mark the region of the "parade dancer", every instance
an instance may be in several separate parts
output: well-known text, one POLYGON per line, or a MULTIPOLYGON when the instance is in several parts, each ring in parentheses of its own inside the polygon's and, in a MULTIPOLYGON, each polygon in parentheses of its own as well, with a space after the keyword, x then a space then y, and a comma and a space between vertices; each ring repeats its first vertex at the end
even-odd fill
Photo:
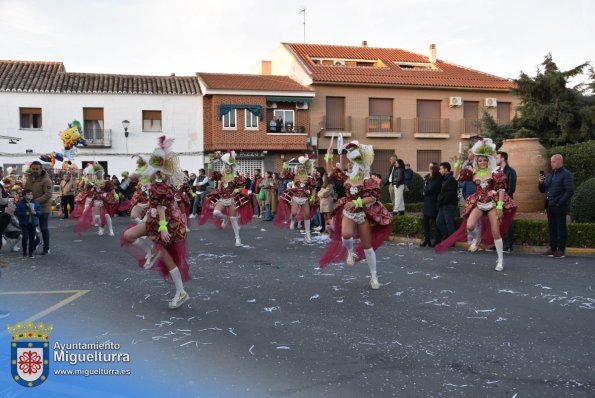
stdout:
POLYGON ((138 244, 141 237, 148 236, 159 252, 158 260, 153 268, 159 271, 164 279, 173 281, 176 292, 169 304, 170 309, 178 308, 190 298, 183 286, 183 282, 190 280, 189 268, 187 260, 186 227, 181 212, 175 203, 176 187, 184 180, 184 175, 180 169, 177 154, 170 150, 174 139, 166 139, 164 135, 158 139, 159 147, 154 150, 148 161, 143 175, 151 179, 148 191, 149 200, 145 220, 138 224, 130 226, 122 235, 120 244, 138 260, 140 267, 146 263, 146 252, 144 247, 138 244))
POLYGON ((236 164, 236 155, 235 151, 230 151, 221 156, 220 159, 224 164, 224 174, 214 171, 210 180, 219 182, 217 189, 206 195, 203 208, 199 220, 199 224, 203 225, 209 218, 218 228, 222 228, 222 221, 228 218, 232 226, 235 237, 235 246, 242 247, 239 231, 240 229, 239 224, 243 225, 252 221, 253 215, 253 211, 250 205, 250 198, 243 193, 242 191, 246 184, 246 178, 234 173, 234 167, 236 164))
POLYGON ((299 156, 298 163, 295 168, 295 173, 291 172, 287 163, 284 163, 281 178, 292 180, 292 187, 286 190, 281 194, 278 206, 278 210, 274 220, 275 225, 282 228, 289 227, 292 231, 295 227, 295 221, 304 221, 305 236, 304 243, 311 243, 310 222, 316 212, 319 202, 319 198, 315 195, 316 183, 315 178, 309 174, 313 168, 311 159, 307 156, 299 156))
POLYGON ((507 176, 500 170, 496 170, 496 147, 490 138, 484 138, 473 145, 472 150, 475 155, 473 170, 463 169, 458 180, 465 181, 473 181, 476 186, 476 191, 467 198, 463 212, 463 221, 459 229, 444 241, 437 245, 435 249, 438 253, 445 251, 457 241, 467 241, 467 234, 472 234, 473 238, 470 245, 469 251, 477 251, 478 242, 482 241, 487 244, 495 244, 498 258, 495 271, 503 271, 503 242, 501 237, 511 225, 516 209, 516 203, 506 194, 507 176), (479 221, 483 223, 480 237, 476 226, 479 221))
POLYGON ((112 219, 119 205, 119 201, 112 182, 103 180, 104 170, 102 166, 98 163, 94 163, 89 165, 85 168, 84 172, 88 179, 86 189, 87 193, 85 201, 85 207, 81 216, 75 225, 75 232, 80 234, 93 225, 98 225, 98 236, 104 235, 104 228, 107 224, 109 236, 114 236, 112 224, 112 219))
POLYGON ((331 173, 331 178, 337 181, 344 181, 346 196, 338 200, 333 221, 335 228, 330 241, 319 263, 321 268, 332 262, 340 262, 344 260, 346 264, 351 266, 364 256, 368 264, 371 276, 369 286, 373 289, 379 289, 380 285, 378 280, 376 268, 376 255, 375 251, 390 235, 392 231, 392 216, 380 201, 380 185, 370 177, 370 168, 374 158, 373 146, 359 144, 359 141, 353 141, 343 146, 347 153, 346 157, 352 165, 352 169, 347 176, 338 168, 331 173), (355 246, 354 239, 355 234, 359 235, 359 243, 355 246))

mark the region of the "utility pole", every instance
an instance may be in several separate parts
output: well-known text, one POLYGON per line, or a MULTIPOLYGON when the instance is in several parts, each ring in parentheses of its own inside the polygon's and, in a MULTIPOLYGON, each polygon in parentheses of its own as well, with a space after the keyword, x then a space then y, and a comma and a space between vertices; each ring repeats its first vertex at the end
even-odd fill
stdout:
POLYGON ((297 14, 302 14, 303 12, 303 39, 304 45, 306 42, 306 7, 303 7, 301 11, 297 14))

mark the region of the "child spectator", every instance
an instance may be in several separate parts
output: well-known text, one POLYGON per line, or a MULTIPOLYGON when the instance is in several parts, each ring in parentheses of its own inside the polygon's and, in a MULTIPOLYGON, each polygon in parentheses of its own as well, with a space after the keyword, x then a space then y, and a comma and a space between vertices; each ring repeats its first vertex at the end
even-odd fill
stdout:
POLYGON ((23 257, 27 257, 27 247, 28 249, 28 257, 33 259, 33 254, 39 241, 36 234, 36 228, 39 224, 39 217, 42 212, 41 206, 37 200, 33 199, 33 192, 29 189, 25 189, 23 192, 23 198, 18 203, 16 208, 15 215, 18 217, 22 232, 22 241, 23 257))

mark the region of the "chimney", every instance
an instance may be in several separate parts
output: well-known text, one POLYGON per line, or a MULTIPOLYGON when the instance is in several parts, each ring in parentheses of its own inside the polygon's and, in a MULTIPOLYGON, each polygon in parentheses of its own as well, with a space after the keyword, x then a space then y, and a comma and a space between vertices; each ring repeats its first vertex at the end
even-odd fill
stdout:
POLYGON ((368 45, 367 41, 362 41, 361 44, 362 47, 367 47, 368 45))
POLYGON ((177 75, 175 73, 171 73, 170 75, 171 77, 175 77, 177 75))
POLYGON ((429 53, 429 61, 431 64, 435 64, 437 59, 436 58, 436 44, 430 44, 429 53))
POLYGON ((261 63, 261 74, 264 75, 272 75, 272 61, 262 60, 261 63))

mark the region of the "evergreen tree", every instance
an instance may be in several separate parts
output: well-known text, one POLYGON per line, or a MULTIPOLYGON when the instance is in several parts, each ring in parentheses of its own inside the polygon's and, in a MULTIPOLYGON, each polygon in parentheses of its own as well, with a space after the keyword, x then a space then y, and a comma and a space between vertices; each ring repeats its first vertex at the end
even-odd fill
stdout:
MULTIPOLYGON (((546 146, 559 145, 582 142, 595 138, 595 106, 592 92, 588 93, 584 83, 574 87, 568 87, 569 79, 581 75, 589 66, 588 62, 575 67, 567 71, 561 71, 553 60, 551 54, 547 54, 535 77, 531 77, 522 72, 516 82, 518 88, 512 91, 520 98, 519 112, 512 123, 518 135, 526 137, 539 137, 541 142, 546 146)), ((588 85, 593 89, 595 82, 592 72, 592 82, 588 85)))

